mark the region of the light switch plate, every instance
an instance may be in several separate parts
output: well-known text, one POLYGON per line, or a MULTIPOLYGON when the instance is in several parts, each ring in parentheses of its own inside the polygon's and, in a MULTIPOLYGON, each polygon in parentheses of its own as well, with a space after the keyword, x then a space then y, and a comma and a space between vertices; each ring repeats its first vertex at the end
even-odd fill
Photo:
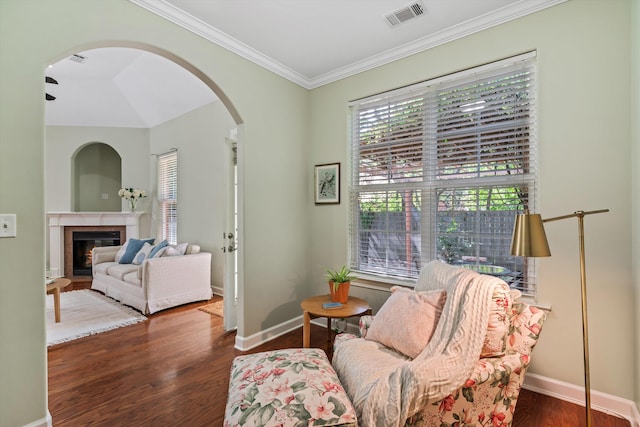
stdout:
POLYGON ((16 237, 16 214, 0 214, 0 238, 16 237))

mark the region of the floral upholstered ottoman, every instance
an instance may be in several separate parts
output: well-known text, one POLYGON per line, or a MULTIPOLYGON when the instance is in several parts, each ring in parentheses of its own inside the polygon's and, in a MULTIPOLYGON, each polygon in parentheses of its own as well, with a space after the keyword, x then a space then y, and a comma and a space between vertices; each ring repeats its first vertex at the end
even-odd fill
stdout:
POLYGON ((232 367, 224 423, 224 427, 241 426, 357 426, 357 421, 354 409, 338 379, 337 375, 323 350, 311 348, 296 348, 271 351, 235 357, 232 367))

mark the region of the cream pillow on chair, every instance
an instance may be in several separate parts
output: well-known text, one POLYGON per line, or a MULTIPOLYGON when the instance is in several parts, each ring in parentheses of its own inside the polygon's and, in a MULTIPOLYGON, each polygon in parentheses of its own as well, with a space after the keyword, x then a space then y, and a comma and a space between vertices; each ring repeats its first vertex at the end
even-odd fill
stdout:
POLYGON ((424 292, 418 292, 404 288, 394 287, 390 296, 374 317, 365 339, 378 342, 399 352, 411 358, 417 357, 429 342, 436 328, 446 300, 446 290, 439 290, 424 292))

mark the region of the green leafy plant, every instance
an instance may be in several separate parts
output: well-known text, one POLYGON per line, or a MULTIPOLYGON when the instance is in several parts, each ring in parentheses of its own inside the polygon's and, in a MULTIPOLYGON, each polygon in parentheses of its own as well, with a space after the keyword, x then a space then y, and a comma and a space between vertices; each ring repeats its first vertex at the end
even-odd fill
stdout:
POLYGON ((328 269, 326 270, 327 274, 327 278, 332 284, 333 282, 334 290, 336 292, 341 283, 350 282, 357 278, 352 275, 352 271, 345 266, 342 266, 341 269, 333 271, 328 269))

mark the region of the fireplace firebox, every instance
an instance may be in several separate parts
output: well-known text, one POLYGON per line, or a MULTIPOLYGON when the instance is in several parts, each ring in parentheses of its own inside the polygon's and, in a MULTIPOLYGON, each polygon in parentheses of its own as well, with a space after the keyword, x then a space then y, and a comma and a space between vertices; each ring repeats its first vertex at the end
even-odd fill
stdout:
POLYGON ((92 249, 95 247, 112 246, 116 246, 120 244, 120 231, 72 231, 72 256, 73 260, 72 267, 74 276, 90 276, 92 273, 92 249))

